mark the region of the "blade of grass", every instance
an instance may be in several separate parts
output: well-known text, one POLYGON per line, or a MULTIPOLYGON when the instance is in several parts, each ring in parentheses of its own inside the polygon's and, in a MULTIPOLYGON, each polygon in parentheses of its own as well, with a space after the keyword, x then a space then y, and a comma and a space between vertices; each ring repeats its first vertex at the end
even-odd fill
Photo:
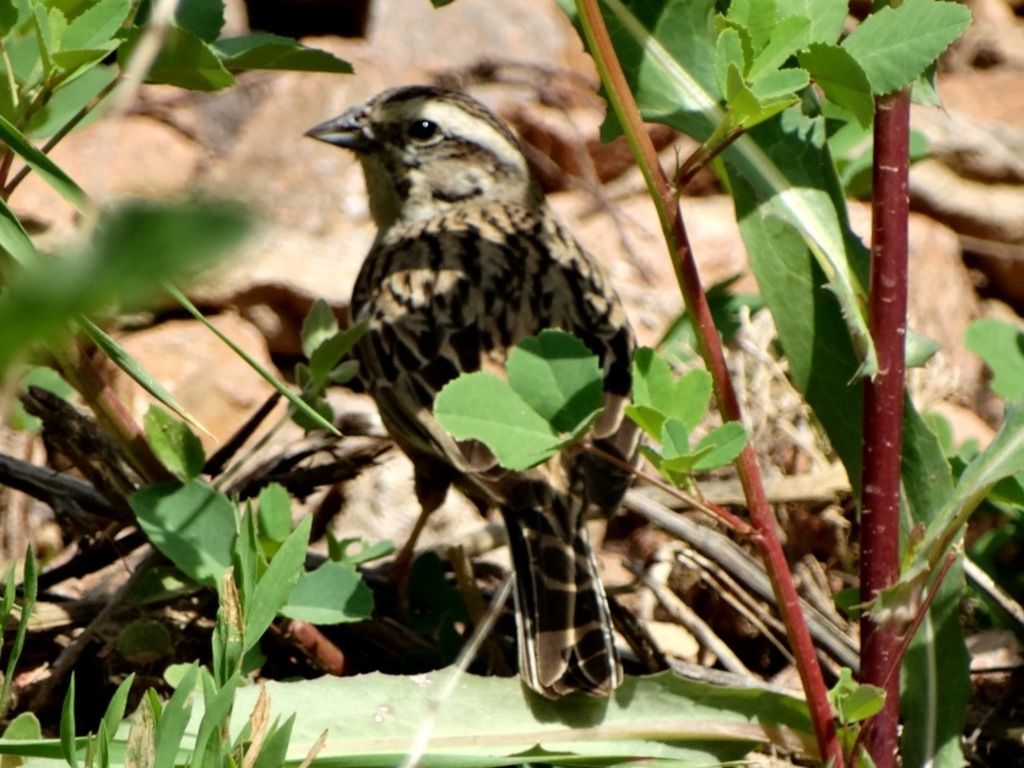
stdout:
POLYGON ((173 396, 125 349, 88 318, 79 317, 78 321, 86 333, 117 367, 123 371, 153 397, 189 424, 212 438, 212 433, 179 404, 173 396))
MULTIPOLYGON (((15 637, 7 663, 2 686, 0 690, 0 714, 5 714, 10 696, 10 690, 17 664, 23 650, 29 622, 36 602, 38 581, 37 564, 31 545, 27 550, 25 559, 23 583, 23 596, 18 625, 15 637)), ((7 601, 5 592, 5 605, 7 601)))
POLYGON ((87 213, 91 207, 91 202, 85 191, 52 160, 28 140, 12 123, 0 115, 0 139, 35 171, 59 194, 81 213, 87 213))
POLYGON ((283 396, 298 410, 317 423, 324 429, 337 436, 341 434, 333 425, 301 399, 298 395, 265 368, 203 315, 197 307, 177 288, 168 282, 165 287, 169 294, 194 317, 205 325, 219 338, 283 396))

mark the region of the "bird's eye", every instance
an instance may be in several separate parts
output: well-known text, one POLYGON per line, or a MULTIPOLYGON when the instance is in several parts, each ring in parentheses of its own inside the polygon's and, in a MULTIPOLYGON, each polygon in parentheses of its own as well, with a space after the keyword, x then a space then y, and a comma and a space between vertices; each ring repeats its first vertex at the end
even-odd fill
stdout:
POLYGON ((411 121, 407 128, 407 133, 410 138, 417 141, 427 141, 433 138, 437 135, 439 129, 437 124, 432 121, 424 119, 420 119, 411 121))

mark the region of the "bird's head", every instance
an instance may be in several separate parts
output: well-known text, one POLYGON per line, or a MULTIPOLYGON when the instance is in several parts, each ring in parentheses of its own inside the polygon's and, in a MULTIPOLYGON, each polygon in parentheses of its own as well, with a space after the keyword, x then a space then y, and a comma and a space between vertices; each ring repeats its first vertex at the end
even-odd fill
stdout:
POLYGON ((498 201, 527 206, 537 205, 542 198, 518 143, 508 126, 478 101, 460 92, 425 86, 410 86, 386 91, 307 132, 307 136, 355 151, 363 165, 373 218, 382 230, 397 221, 410 222, 432 217, 453 207, 498 201))

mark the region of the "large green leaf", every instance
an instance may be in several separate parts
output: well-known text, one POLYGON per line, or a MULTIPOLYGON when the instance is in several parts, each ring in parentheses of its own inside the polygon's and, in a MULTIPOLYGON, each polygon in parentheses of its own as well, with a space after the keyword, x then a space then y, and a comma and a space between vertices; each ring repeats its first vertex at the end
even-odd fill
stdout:
POLYGON ((213 48, 220 56, 225 66, 231 70, 279 70, 352 73, 351 65, 326 51, 305 46, 290 38, 269 34, 255 34, 247 36, 220 40, 213 44, 213 48))
MULTIPOLYGON (((800 699, 752 688, 731 688, 686 681, 668 673, 642 678, 628 678, 609 700, 576 695, 558 702, 546 701, 524 690, 518 678, 484 678, 466 674, 452 681, 453 669, 409 677, 368 674, 353 677, 266 683, 271 705, 268 721, 296 718, 287 754, 288 765, 300 762, 326 731, 327 739, 314 764, 342 767, 379 768, 401 764, 423 729, 433 723, 421 765, 489 768, 506 765, 638 765, 693 768, 739 762, 759 744, 773 743, 804 754, 814 754, 815 745, 805 705, 800 699)), ((195 667, 190 667, 187 679, 180 683, 170 704, 173 717, 158 733, 172 756, 185 709, 184 699, 195 687, 195 667)), ((21 741, 0 738, 0 754, 60 759, 58 740, 21 741)), ((230 738, 236 738, 249 721, 262 686, 238 688, 231 719, 230 738)), ((194 712, 180 745, 185 749, 193 744, 203 718, 194 712)), ((112 749, 120 760, 126 736, 122 730, 112 749)), ((203 708, 202 700, 194 700, 193 708, 203 708)))
POLYGON ((895 92, 918 79, 945 49, 965 31, 971 20, 971 13, 966 6, 953 2, 942 2, 935 0, 906 0, 899 4, 888 5, 871 14, 842 42, 842 47, 854 57, 866 73, 875 94, 879 95, 895 92))
POLYGON ((127 19, 132 7, 132 0, 98 0, 70 22, 62 38, 62 50, 81 50, 99 47, 110 41, 127 19))
POLYGON ((313 571, 302 573, 289 593, 287 602, 280 611, 283 616, 316 624, 325 625, 364 620, 372 615, 374 603, 373 594, 354 566, 346 563, 327 561, 313 571))
MULTIPOLYGON (((751 689, 741 690, 693 683, 666 673, 650 677, 628 679, 609 700, 577 696, 558 702, 548 702, 525 691, 517 678, 483 678, 465 674, 441 704, 422 765, 495 766, 513 764, 671 764, 679 766, 705 766, 741 759, 756 743, 778 738, 813 749, 805 705, 796 699, 751 689)), ((288 758, 299 759, 322 732, 329 732, 328 744, 318 758, 333 765, 380 766, 399 764, 437 706, 434 702, 449 683, 454 670, 448 669, 411 678, 376 674, 267 685, 274 719, 297 715, 288 758)), ((235 733, 246 720, 255 700, 256 689, 240 689, 231 728, 235 733)))
MULTIPOLYGON (((960 599, 963 593, 964 583, 961 566, 957 562, 948 573, 904 658, 901 673, 901 711, 904 722, 901 745, 905 765, 962 766, 960 741, 968 699, 971 693, 967 654, 960 619, 960 599)), ((907 398, 905 404, 902 478, 905 503, 901 527, 905 538, 911 534, 913 525, 926 525, 936 517, 953 491, 951 471, 937 439, 907 398)))
POLYGON ((558 432, 573 434, 603 406, 603 380, 597 357, 577 338, 562 331, 544 330, 538 336, 525 339, 510 353, 507 364, 509 386, 558 432))
MULTIPOLYGON (((864 314, 865 253, 850 234, 843 197, 824 145, 823 123, 820 132, 793 107, 735 141, 723 154, 733 176, 743 177, 763 215, 780 219, 798 232, 828 280, 828 288, 839 300, 845 322, 856 343, 862 374, 872 375, 876 368, 876 357, 864 314)), ((616 0, 603 0, 607 25, 631 87, 646 119, 671 125, 704 142, 725 118, 721 92, 715 78, 715 40, 712 19, 713 0, 672 0, 662 3, 616 0)), ((807 31, 808 41, 816 38, 820 32, 807 31)), ((745 243, 753 259, 752 242, 745 243)), ((611 136, 607 125, 602 135, 611 136)))
MULTIPOLYGON (((207 42, 188 30, 177 26, 172 26, 165 37, 164 44, 147 75, 147 82, 173 85, 193 90, 210 91, 222 89, 234 83, 235 78, 225 67, 215 52, 207 42)), ((119 51, 119 60, 123 63, 129 59, 141 33, 140 29, 131 34, 119 51)))
POLYGON ((445 386, 435 400, 435 415, 441 425, 458 440, 475 439, 485 443, 504 467, 516 470, 522 470, 546 460, 556 453, 560 444, 559 437, 550 424, 504 381, 486 373, 479 372, 461 376, 445 386))
POLYGON ((130 504, 143 530, 151 542, 183 572, 194 580, 207 586, 219 588, 222 574, 232 563, 232 546, 237 533, 235 512, 231 504, 223 494, 194 479, 184 485, 160 484, 143 488, 131 497, 130 504))

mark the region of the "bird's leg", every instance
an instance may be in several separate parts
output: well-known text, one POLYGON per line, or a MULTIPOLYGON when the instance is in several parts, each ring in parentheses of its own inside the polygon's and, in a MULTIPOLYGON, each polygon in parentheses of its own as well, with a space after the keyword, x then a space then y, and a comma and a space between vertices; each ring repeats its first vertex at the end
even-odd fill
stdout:
POLYGON ((392 566, 392 572, 402 597, 401 601, 404 605, 409 573, 415 556, 416 544, 425 527, 430 515, 444 503, 449 487, 448 479, 440 480, 417 469, 415 473, 415 492, 421 507, 421 511, 406 541, 394 559, 392 566))

